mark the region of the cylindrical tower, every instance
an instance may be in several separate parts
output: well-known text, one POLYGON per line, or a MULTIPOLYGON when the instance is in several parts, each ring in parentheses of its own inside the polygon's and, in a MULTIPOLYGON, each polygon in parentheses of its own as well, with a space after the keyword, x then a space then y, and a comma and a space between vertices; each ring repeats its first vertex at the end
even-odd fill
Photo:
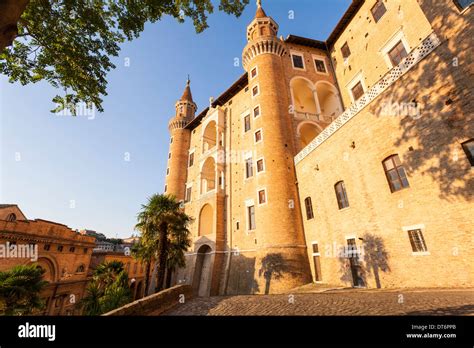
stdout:
POLYGON ((170 141, 170 145, 166 178, 166 186, 165 193, 173 195, 179 200, 185 200, 185 186, 187 178, 187 171, 191 130, 185 129, 186 125, 194 118, 197 107, 193 101, 190 86, 190 80, 188 79, 183 95, 175 104, 176 110, 175 116, 169 121, 168 128, 171 136, 170 141))
POLYGON ((256 16, 247 29, 247 45, 243 51, 243 67, 249 74, 249 85, 252 96, 255 89, 254 103, 261 106, 263 141, 256 148, 257 153, 265 159, 265 172, 259 178, 259 185, 265 185, 268 197, 268 203, 260 207, 256 213, 257 227, 256 234, 257 248, 256 276, 260 293, 272 293, 283 292, 298 286, 311 282, 309 266, 297 189, 294 165, 294 146, 290 115, 290 104, 287 91, 289 87, 285 85, 284 58, 287 54, 284 42, 277 38, 278 25, 272 18, 268 17, 258 1, 256 16))

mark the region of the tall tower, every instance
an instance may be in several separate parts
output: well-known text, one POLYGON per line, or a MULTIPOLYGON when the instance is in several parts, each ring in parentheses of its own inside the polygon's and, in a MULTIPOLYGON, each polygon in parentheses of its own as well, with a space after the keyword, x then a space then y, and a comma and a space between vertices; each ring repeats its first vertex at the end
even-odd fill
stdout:
POLYGON ((281 292, 311 282, 309 266, 297 189, 294 162, 294 142, 291 123, 288 90, 285 80, 284 60, 288 55, 285 43, 277 37, 278 25, 272 18, 267 16, 261 5, 261 1, 257 1, 256 16, 247 28, 247 44, 243 51, 243 65, 249 76, 250 93, 257 87, 259 92, 254 98, 255 104, 260 104, 262 121, 263 141, 255 150, 264 156, 266 168, 258 183, 266 186, 269 204, 258 209, 257 216, 257 272, 256 276, 260 292, 270 293, 281 292))
POLYGON ((170 141, 170 146, 166 180, 166 193, 173 195, 179 200, 184 200, 185 196, 185 186, 187 178, 187 171, 188 157, 190 142, 190 130, 185 128, 188 123, 193 120, 197 107, 192 98, 189 78, 188 78, 185 89, 181 98, 175 103, 176 112, 174 117, 169 121, 168 128, 171 136, 170 141))

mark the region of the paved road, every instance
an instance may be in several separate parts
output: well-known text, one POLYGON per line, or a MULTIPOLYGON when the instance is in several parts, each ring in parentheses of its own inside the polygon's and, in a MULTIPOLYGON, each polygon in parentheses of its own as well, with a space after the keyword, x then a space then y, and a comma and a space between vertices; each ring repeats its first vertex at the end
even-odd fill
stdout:
POLYGON ((468 290, 418 290, 336 290, 319 293, 302 293, 291 295, 255 295, 221 296, 206 298, 195 298, 177 306, 161 315, 175 316, 180 315, 474 315, 474 289, 468 290))

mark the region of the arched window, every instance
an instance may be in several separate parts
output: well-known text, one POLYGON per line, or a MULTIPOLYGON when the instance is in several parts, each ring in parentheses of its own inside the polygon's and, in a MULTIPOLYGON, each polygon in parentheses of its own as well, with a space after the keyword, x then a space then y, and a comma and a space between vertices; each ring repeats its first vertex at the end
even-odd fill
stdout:
POLYGON ((12 222, 16 221, 17 218, 16 215, 17 214, 11 213, 7 216, 7 219, 6 220, 10 222, 12 222))
POLYGON ((342 181, 341 181, 335 184, 335 190, 338 203, 339 209, 343 209, 349 207, 349 204, 344 182, 342 181))
POLYGON ((409 187, 408 180, 403 166, 402 165, 398 155, 392 155, 383 161, 383 164, 387 179, 388 180, 391 192, 395 192, 405 188, 409 187))

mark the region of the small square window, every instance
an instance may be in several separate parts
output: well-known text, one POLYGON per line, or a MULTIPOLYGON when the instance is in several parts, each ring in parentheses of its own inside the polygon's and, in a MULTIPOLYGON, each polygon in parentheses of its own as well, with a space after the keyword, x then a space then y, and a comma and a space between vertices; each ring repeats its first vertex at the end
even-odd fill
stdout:
POLYGON ((250 115, 248 115, 244 117, 244 132, 248 132, 251 128, 250 117, 250 115))
POLYGON ((326 66, 324 61, 320 59, 315 59, 315 64, 317 72, 322 73, 327 73, 326 66))
POLYGON ((257 162, 257 170, 258 174, 259 172, 263 172, 264 170, 264 164, 263 159, 259 159, 257 162))
POLYGON ((312 249, 313 253, 319 253, 319 250, 318 243, 313 243, 312 245, 312 249))
POLYGON ((255 132, 255 142, 257 143, 261 141, 262 139, 262 132, 263 131, 259 130, 255 132))
POLYGON ((364 94, 364 90, 361 82, 359 81, 351 90, 354 100, 355 101, 359 100, 364 94))
POLYGON ((266 191, 264 190, 259 190, 258 193, 259 204, 263 204, 266 203, 266 191))
POLYGON ((252 90, 252 96, 254 96, 254 97, 258 95, 259 94, 259 90, 258 86, 254 86, 252 90))
POLYGON ((386 12, 386 8, 382 1, 380 0, 378 0, 371 10, 372 15, 376 23, 380 20, 385 13, 386 12))
POLYGON ((63 251, 63 247, 64 246, 60 245, 57 247, 57 251, 62 252, 63 251))
POLYGON ((388 53, 391 62, 393 66, 396 66, 400 64, 403 59, 407 56, 407 52, 404 45, 403 45, 402 41, 399 41, 388 53))
POLYGON ((69 250, 69 252, 74 253, 75 251, 75 247, 70 247, 69 250))
POLYGON ((347 42, 341 47, 341 52, 342 54, 344 59, 348 58, 351 54, 351 52, 347 42))
POLYGON ((294 54, 292 54, 292 57, 293 67, 299 69, 304 69, 304 63, 303 56, 294 54))
POLYGON ((254 67, 251 71, 251 78, 255 78, 257 75, 257 67, 254 67))
POLYGON ((256 106, 253 111, 254 117, 255 118, 259 116, 260 116, 260 106, 256 106))
POLYGON ((50 246, 52 245, 49 244, 45 244, 44 246, 44 250, 47 251, 49 251, 50 250, 50 246))

